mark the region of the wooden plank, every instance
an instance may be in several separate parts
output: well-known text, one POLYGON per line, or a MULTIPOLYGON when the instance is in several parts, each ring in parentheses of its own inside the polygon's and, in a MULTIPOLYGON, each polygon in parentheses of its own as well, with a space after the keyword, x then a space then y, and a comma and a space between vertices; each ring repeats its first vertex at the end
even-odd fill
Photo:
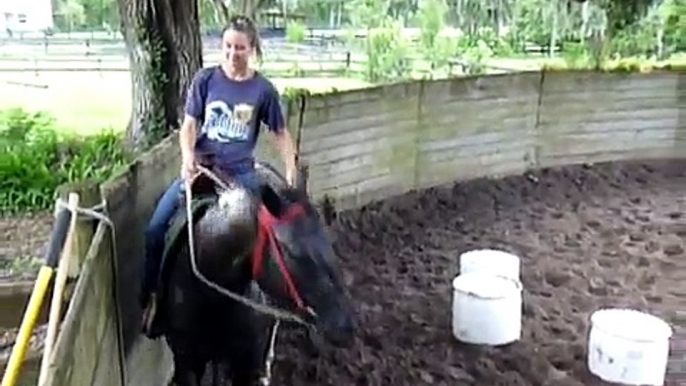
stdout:
MULTIPOLYGON (((92 241, 94 230, 91 223, 80 221, 76 225, 71 248, 68 258, 70 263, 68 275, 71 279, 77 277, 92 241)), ((101 203, 100 186, 98 183, 91 181, 84 181, 76 183, 70 183, 60 186, 57 190, 58 195, 66 202, 69 194, 74 193, 79 194, 79 206, 85 208, 91 208, 101 203)))
POLYGON ((664 72, 647 74, 633 73, 624 74, 614 73, 599 73, 588 71, 550 71, 545 73, 544 78, 544 96, 559 93, 563 94, 598 91, 611 89, 612 90, 630 93, 640 92, 642 90, 668 89, 675 90, 679 87, 678 74, 674 72, 664 72))
POLYGON ((517 148, 521 146, 529 147, 536 141, 532 136, 536 134, 534 130, 529 131, 484 133, 465 136, 456 136, 450 140, 434 141, 423 141, 419 146, 419 151, 425 158, 432 154, 448 153, 457 156, 473 156, 486 153, 490 153, 493 149, 505 147, 506 148, 517 148))
POLYGON ((434 81, 424 83, 422 105, 427 106, 439 103, 443 103, 463 100, 479 100, 491 98, 499 98, 504 96, 511 97, 516 97, 524 95, 529 95, 533 96, 537 95, 540 84, 540 73, 526 73, 491 75, 482 77, 458 78, 434 81))
POLYGON ((335 150, 324 151, 307 154, 308 165, 316 165, 328 163, 343 159, 348 159, 357 156, 370 153, 381 153, 387 146, 387 141, 383 138, 376 138, 374 139, 370 139, 362 143, 354 143, 340 146, 335 150))
POLYGON ((582 73, 546 73, 540 113, 539 160, 542 166, 562 164, 567 161, 573 163, 582 160, 599 160, 626 159, 645 153, 652 155, 661 152, 664 156, 671 155, 679 139, 677 128, 681 126, 679 114, 679 77, 674 74, 604 74, 582 73))
POLYGON ((100 349, 96 355, 97 361, 95 364, 95 372, 93 375, 93 385, 112 386, 117 386, 121 385, 117 352, 116 325, 114 318, 108 318, 104 326, 105 333, 101 338, 99 347, 100 349))
MULTIPOLYGON (((107 225, 101 222, 96 231, 84 262, 83 271, 76 284, 74 296, 69 305, 55 349, 50 360, 49 370, 46 379, 46 385, 85 384, 92 384, 92 376, 96 369, 95 364, 105 320, 108 316, 108 310, 102 310, 101 303, 110 304, 111 297, 103 296, 102 286, 109 287, 110 282, 107 277, 109 273, 108 256, 109 250, 99 250, 107 232, 107 225)), ((113 362, 107 362, 110 366, 113 362)))
POLYGON ((570 128, 579 128, 579 130, 608 131, 618 130, 617 125, 625 126, 629 124, 635 127, 649 129, 651 124, 660 127, 668 127, 673 128, 678 126, 679 122, 679 109, 667 107, 665 108, 657 107, 659 108, 642 109, 638 109, 631 111, 598 111, 591 114, 566 115, 548 114, 541 115, 540 125, 545 133, 549 128, 554 128, 554 132, 564 132, 570 128))
POLYGON ((436 105, 424 108, 420 120, 428 133, 442 133, 441 137, 487 131, 511 130, 521 127, 533 127, 535 123, 537 103, 536 98, 528 100, 520 100, 508 101, 504 100, 492 101, 491 100, 478 103, 471 102, 467 103, 457 102, 452 104, 436 105))
POLYGON ((315 95, 308 98, 308 109, 314 109, 335 107, 339 108, 350 107, 355 108, 360 105, 378 104, 390 99, 404 99, 418 94, 418 91, 421 86, 421 81, 412 81, 400 82, 395 84, 351 90, 342 91, 334 93, 315 95))
POLYGON ((494 153, 490 155, 476 158, 457 158, 449 159, 439 162, 433 162, 429 165, 423 165, 425 171, 419 175, 419 188, 426 188, 479 177, 498 176, 521 173, 531 167, 530 155, 523 150, 517 151, 505 151, 494 153))
POLYGON ((665 108, 678 108, 674 103, 674 96, 670 97, 662 97, 656 98, 648 97, 640 99, 622 99, 609 97, 605 99, 575 99, 571 98, 552 102, 544 99, 541 108, 542 116, 551 115, 557 116, 566 115, 571 116, 602 113, 607 111, 620 112, 630 112, 638 110, 645 110, 665 108))
POLYGON ((413 179, 415 168, 415 142, 413 126, 408 126, 404 128, 396 126, 396 130, 406 129, 399 135, 395 135, 390 137, 384 136, 374 140, 370 140, 341 147, 337 150, 332 150, 310 154, 311 158, 306 158, 310 168, 310 177, 312 185, 330 195, 332 194, 340 199, 344 195, 358 195, 358 190, 346 190, 346 186, 363 186, 367 181, 381 178, 388 183, 389 188, 396 189, 391 186, 406 185, 413 186, 413 179), (341 189, 333 193, 331 189, 341 189))
POLYGON ((328 125, 308 130, 303 137, 300 150, 304 154, 315 154, 318 152, 333 150, 338 146, 343 146, 380 138, 387 138, 402 130, 395 128, 397 124, 414 127, 416 124, 416 116, 408 120, 403 120, 403 116, 396 120, 392 120, 390 116, 377 119, 360 121, 361 125, 349 125, 345 124, 335 125, 328 125))
POLYGON ((678 134, 675 128, 677 120, 648 121, 638 121, 635 120, 626 122, 620 121, 610 123, 592 122, 569 123, 555 126, 542 126, 541 133, 538 143, 544 144, 554 141, 570 141, 578 139, 586 140, 594 136, 600 140, 611 140, 614 135, 621 137, 630 137, 634 135, 643 136, 653 133, 657 136, 669 135, 674 136, 678 134))
POLYGON ((673 127, 662 127, 654 130, 651 126, 643 128, 638 128, 624 127, 617 125, 618 130, 600 130, 596 131, 590 130, 582 130, 548 135, 540 139, 542 144, 561 143, 565 144, 594 142, 593 143, 605 144, 609 142, 619 142, 617 141, 644 143, 648 141, 676 138, 679 133, 673 127))
POLYGON ((328 190, 334 188, 342 188, 346 186, 359 184, 367 180, 391 176, 391 171, 390 167, 384 168, 372 164, 365 167, 356 168, 348 171, 335 174, 331 174, 326 176, 319 175, 313 176, 313 185, 316 184, 317 189, 328 190))
POLYGON ((643 159, 660 159, 676 157, 681 158, 686 157, 682 149, 686 146, 686 141, 682 141, 680 145, 669 147, 670 146, 647 147, 632 149, 621 149, 612 151, 594 152, 588 152, 572 154, 566 154, 556 155, 550 154, 540 157, 541 167, 552 167, 556 166, 615 161, 643 159))
POLYGON ((530 132, 535 128, 535 113, 527 117, 518 117, 506 118, 499 121, 491 121, 487 120, 477 121, 469 121, 446 117, 447 118, 434 118, 434 120, 421 126, 418 136, 423 141, 446 141, 458 136, 467 136, 491 133, 520 133, 524 135, 530 132))
POLYGON ((364 127, 360 120, 365 121, 369 120, 374 121, 385 121, 394 120, 401 117, 411 118, 416 116, 416 112, 418 109, 418 98, 415 96, 400 99, 396 98, 391 98, 376 102, 368 102, 338 106, 333 105, 315 109, 309 107, 305 116, 304 123, 307 128, 305 132, 309 133, 320 130, 322 128, 326 129, 329 125, 342 126, 353 128, 364 127))
POLYGON ((456 102, 450 105, 433 105, 423 108, 420 120, 422 126, 418 136, 421 140, 438 140, 449 141, 456 137, 488 133, 510 133, 523 132, 521 135, 535 127, 536 117, 537 97, 529 98, 516 98, 510 101, 498 98, 479 102, 456 102))
MULTIPOLYGON (((529 95, 503 96, 474 100, 476 99, 453 99, 430 104, 422 107, 423 113, 428 114, 455 115, 465 112, 473 115, 477 112, 488 112, 489 116, 494 113, 499 113, 497 109, 505 109, 509 114, 513 113, 526 114, 527 109, 536 109, 537 105, 537 97, 533 94, 529 95)), ((500 112, 500 114, 506 115, 504 113, 500 112)))
MULTIPOLYGON (((415 125, 407 125, 399 123, 395 125, 391 125, 394 133, 387 132, 390 136, 381 136, 363 135, 365 140, 357 142, 349 142, 346 140, 336 146, 329 145, 320 150, 304 152, 303 157, 308 160, 308 164, 313 165, 327 164, 333 162, 339 161, 367 154, 375 154, 383 159, 388 153, 392 153, 396 147, 401 147, 413 138, 411 132, 415 125)), ((370 128, 369 131, 376 131, 376 128, 370 128)))
POLYGON ((659 85, 651 84, 647 86, 633 89, 625 87, 622 83, 607 85, 586 85, 577 89, 572 89, 561 92, 552 92, 547 89, 547 83, 543 88, 542 99, 554 101, 557 100, 565 100, 570 98, 574 98, 582 100, 605 100, 609 98, 634 99, 642 99, 648 97, 673 97, 679 94, 679 89, 673 84, 659 85))
POLYGON ((341 210, 356 207, 363 205, 371 200, 382 198, 383 196, 372 193, 384 192, 387 196, 403 193, 406 189, 402 183, 394 180, 392 175, 386 173, 385 175, 369 176, 366 179, 347 184, 338 184, 335 188, 319 190, 315 195, 315 199, 319 199, 326 195, 330 196, 336 204, 337 209, 341 210))
POLYGON ((638 139, 626 139, 626 138, 603 141, 561 141, 543 146, 540 151, 540 156, 544 157, 552 155, 563 156, 573 156, 581 154, 600 154, 605 152, 610 153, 616 153, 622 151, 630 152, 646 148, 655 148, 674 149, 677 142, 674 137, 668 137, 664 138, 657 138, 647 141, 642 142, 638 139))

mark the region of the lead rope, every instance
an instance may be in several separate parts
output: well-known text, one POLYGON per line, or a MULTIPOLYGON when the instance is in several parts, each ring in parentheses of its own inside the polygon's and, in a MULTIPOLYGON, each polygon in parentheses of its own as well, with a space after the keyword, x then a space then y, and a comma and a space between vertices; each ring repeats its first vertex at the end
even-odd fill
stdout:
POLYGON ((262 386, 269 386, 271 382, 271 374, 272 366, 274 361, 275 353, 275 347, 276 339, 280 321, 277 318, 271 332, 270 343, 266 357, 265 362, 265 372, 264 376, 260 378, 260 382, 262 386))
MULTIPOLYGON (((191 189, 192 181, 187 179, 185 182, 185 194, 189 249, 191 265, 194 275, 206 285, 223 295, 233 299, 255 310, 282 320, 292 321, 303 325, 309 328, 313 327, 311 323, 306 322, 304 319, 292 312, 272 307, 266 304, 260 304, 248 298, 232 292, 218 285, 205 277, 197 267, 195 255, 193 227, 192 208, 192 193, 191 189)), ((227 188, 226 184, 210 171, 200 166, 199 170, 215 181, 223 188, 227 188)))

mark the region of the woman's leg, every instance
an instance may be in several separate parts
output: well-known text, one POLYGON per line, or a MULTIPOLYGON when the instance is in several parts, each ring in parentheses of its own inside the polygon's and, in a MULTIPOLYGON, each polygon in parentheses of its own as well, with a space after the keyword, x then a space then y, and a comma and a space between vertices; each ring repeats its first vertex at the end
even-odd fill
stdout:
POLYGON ((148 224, 145 234, 145 261, 142 286, 141 300, 143 303, 147 302, 151 292, 155 287, 160 267, 164 246, 165 235, 168 229, 170 222, 179 206, 180 195, 183 182, 181 179, 176 179, 168 188, 158 202, 157 206, 148 224))

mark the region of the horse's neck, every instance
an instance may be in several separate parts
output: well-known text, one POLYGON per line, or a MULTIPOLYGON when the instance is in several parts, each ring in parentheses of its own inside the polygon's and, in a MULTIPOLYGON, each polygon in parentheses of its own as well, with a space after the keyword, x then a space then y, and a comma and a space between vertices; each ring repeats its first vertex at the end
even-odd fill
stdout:
POLYGON ((201 258, 198 264, 199 269, 205 277, 218 285, 231 291, 242 292, 252 279, 251 272, 250 260, 248 256, 232 256, 224 260, 201 258))

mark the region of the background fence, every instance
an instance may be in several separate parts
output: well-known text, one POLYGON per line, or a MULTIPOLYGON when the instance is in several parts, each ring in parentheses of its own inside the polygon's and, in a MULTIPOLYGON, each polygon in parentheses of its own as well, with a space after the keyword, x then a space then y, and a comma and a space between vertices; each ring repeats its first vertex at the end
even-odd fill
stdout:
POLYGON ((310 167, 311 181, 317 199, 327 195, 337 200, 342 208, 354 207, 393 194, 479 176, 493 176, 521 172, 527 169, 564 164, 649 157, 686 156, 686 121, 681 112, 685 108, 686 75, 675 72, 647 74, 609 74, 580 72, 537 72, 446 80, 403 83, 391 86, 345 92, 311 99, 305 110, 300 152, 310 167))
MULTIPOLYGON (((44 72, 128 72, 130 67, 124 40, 105 37, 82 38, 50 38, 0 39, 0 73, 15 72, 34 72, 38 74, 44 72)), ((341 38, 336 39, 316 37, 299 44, 290 43, 282 38, 263 39, 264 59, 261 69, 273 77, 298 77, 364 75, 367 70, 368 54, 362 49, 351 46, 341 38)), ((203 36, 202 42, 204 65, 210 65, 218 62, 221 58, 219 37, 203 36)), ((421 53, 413 52, 406 55, 407 64, 416 75, 432 75, 431 63, 421 53)), ((447 65, 447 75, 466 73, 474 64, 469 60, 455 57, 451 59, 447 65)), ((489 73, 500 73, 517 71, 522 65, 502 65, 484 64, 489 73)))
MULTIPOLYGON (((0 39, 0 72, 34 72, 77 71, 116 72, 129 72, 130 65, 124 41, 119 39, 66 39, 62 38, 32 39, 0 39)), ((342 45, 330 42, 316 41, 305 44, 291 44, 282 39, 264 39, 265 63, 262 68, 273 76, 292 76, 336 74, 340 76, 350 72, 363 72, 367 55, 355 52, 342 45)), ((206 66, 216 63, 220 60, 220 40, 215 37, 203 36, 203 58, 206 66)))
MULTIPOLYGON (((339 210, 358 206, 412 189, 423 188, 479 176, 495 176, 522 172, 528 169, 571 163, 662 157, 686 157, 686 122, 680 113, 685 107, 686 84, 684 74, 665 72, 650 74, 609 74, 578 72, 545 72, 404 83, 391 86, 305 98, 302 131, 298 126, 297 108, 288 108, 290 129, 299 138, 302 157, 309 164, 312 190, 315 201, 330 196, 339 210)), ((161 192, 178 173, 179 161, 176 138, 172 136, 141 157, 126 172, 103 185, 102 191, 118 233, 116 246, 119 271, 119 293, 123 322, 127 384, 164 385, 170 370, 171 356, 162 340, 152 342, 138 336, 136 328, 140 315, 136 299, 136 286, 141 274, 143 228, 161 192)), ((79 329, 73 340, 61 339, 62 344, 71 346, 73 353, 60 358, 66 363, 79 363, 78 367, 59 366, 65 384, 75 384, 77 370, 88 373, 96 385, 120 385, 117 374, 116 341, 111 338, 110 323, 79 329), (91 355, 75 361, 84 346, 100 345, 88 351, 91 355)), ((86 292, 80 311, 83 319, 89 318, 91 303, 110 310, 113 306, 109 291, 86 292)), ((95 284, 112 280, 109 271, 94 269, 78 280, 95 284)), ((273 161, 283 170, 275 151, 262 141, 258 148, 262 158, 273 161)))

